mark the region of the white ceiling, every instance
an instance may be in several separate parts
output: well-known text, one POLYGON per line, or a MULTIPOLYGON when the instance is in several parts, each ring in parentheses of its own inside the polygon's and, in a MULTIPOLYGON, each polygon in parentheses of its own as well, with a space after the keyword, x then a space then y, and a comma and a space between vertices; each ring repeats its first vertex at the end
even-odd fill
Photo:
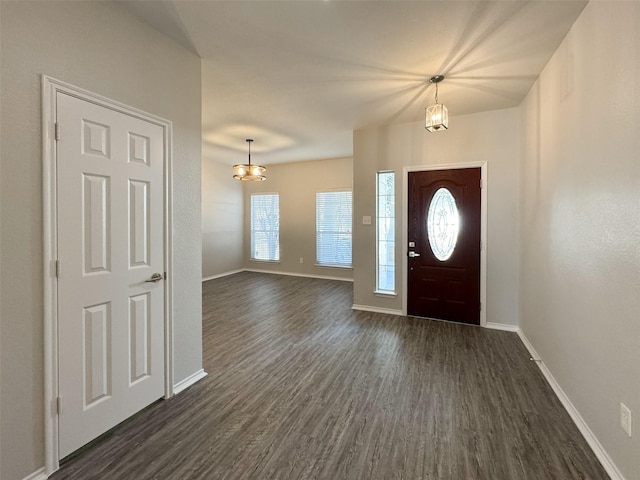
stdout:
POLYGON ((203 157, 230 164, 246 161, 246 138, 253 137, 252 161, 265 165, 293 161, 352 156, 352 131, 363 127, 423 120, 425 107, 434 101, 434 90, 427 80, 438 73, 446 77, 439 87, 439 100, 449 108, 451 130, 455 127, 455 115, 513 107, 519 104, 582 10, 587 1, 562 0, 554 1, 475 1, 261 0, 251 1, 156 0, 120 2, 130 10, 203 58, 202 83, 203 157))

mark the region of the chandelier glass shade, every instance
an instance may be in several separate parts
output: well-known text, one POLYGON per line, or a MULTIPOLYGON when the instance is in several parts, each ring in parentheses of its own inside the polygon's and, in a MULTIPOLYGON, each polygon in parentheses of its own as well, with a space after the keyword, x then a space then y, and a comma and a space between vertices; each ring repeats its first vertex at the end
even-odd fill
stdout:
POLYGON ((430 78, 430 83, 434 83, 436 88, 435 97, 435 104, 426 108, 425 113, 425 129, 430 132, 435 132, 440 130, 444 130, 448 128, 448 109, 442 104, 438 104, 438 83, 444 79, 443 75, 438 75, 430 78))
POLYGON ((242 181, 262 181, 266 180, 266 176, 264 175, 266 168, 262 166, 251 163, 251 154, 250 152, 252 139, 245 139, 249 146, 248 160, 248 164, 237 164, 233 166, 233 178, 242 181))

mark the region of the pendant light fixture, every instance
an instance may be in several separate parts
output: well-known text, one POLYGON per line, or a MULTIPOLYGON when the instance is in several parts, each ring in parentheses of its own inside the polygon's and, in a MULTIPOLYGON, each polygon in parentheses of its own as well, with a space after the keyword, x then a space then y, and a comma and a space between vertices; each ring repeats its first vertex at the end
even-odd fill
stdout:
POLYGON ((437 75, 430 78, 429 82, 435 84, 436 89, 435 92, 435 104, 426 108, 426 112, 425 129, 430 132, 434 132, 436 131, 448 129, 448 109, 442 104, 438 104, 438 83, 445 79, 443 75, 437 75))
POLYGON ((267 168, 259 165, 251 164, 251 143, 254 139, 247 139, 249 153, 248 154, 248 164, 237 164, 233 166, 234 174, 232 178, 243 181, 262 181, 266 180, 266 176, 263 175, 267 168))

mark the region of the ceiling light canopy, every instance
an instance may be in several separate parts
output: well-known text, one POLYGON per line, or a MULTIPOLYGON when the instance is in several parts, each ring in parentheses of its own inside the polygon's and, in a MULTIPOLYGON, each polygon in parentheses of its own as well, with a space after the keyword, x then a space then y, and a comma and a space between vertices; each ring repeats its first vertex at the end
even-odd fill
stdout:
POLYGON ((425 129, 430 132, 435 132, 440 130, 444 130, 448 128, 448 109, 442 104, 438 104, 438 83, 445 79, 443 75, 437 75, 430 78, 429 82, 435 84, 436 89, 435 92, 435 104, 426 108, 425 117, 426 115, 425 125, 425 129))
POLYGON ((249 151, 248 156, 248 164, 237 164, 233 166, 233 170, 234 174, 232 178, 243 181, 262 181, 266 180, 266 176, 263 175, 267 168, 259 165, 251 164, 251 155, 250 150, 253 139, 246 139, 249 151))

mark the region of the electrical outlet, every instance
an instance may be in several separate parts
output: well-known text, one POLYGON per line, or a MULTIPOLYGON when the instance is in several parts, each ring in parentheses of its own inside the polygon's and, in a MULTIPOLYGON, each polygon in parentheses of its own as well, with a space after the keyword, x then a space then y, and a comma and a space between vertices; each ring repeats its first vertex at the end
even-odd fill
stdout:
POLYGON ((620 426, 627 434, 630 438, 632 435, 632 414, 630 410, 627 406, 620 402, 620 426))
POLYGON ((300 257, 299 259, 299 263, 302 264, 304 263, 303 258, 304 257, 300 257))

